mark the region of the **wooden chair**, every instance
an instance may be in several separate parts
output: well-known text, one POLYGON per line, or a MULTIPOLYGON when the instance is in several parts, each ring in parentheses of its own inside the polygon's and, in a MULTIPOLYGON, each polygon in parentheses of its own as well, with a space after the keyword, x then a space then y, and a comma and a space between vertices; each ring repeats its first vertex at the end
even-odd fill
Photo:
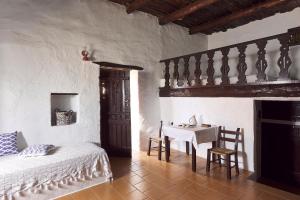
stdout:
POLYGON ((207 162, 206 171, 209 172, 210 170, 210 164, 211 162, 215 162, 215 160, 211 161, 211 155, 216 155, 220 168, 221 166, 221 160, 227 161, 224 163, 227 168, 227 179, 231 179, 231 168, 235 167, 236 173, 238 175, 239 175, 238 156, 238 149, 239 137, 241 133, 239 128, 235 131, 226 130, 222 130, 222 129, 221 125, 219 128, 217 142, 215 147, 208 149, 207 154, 207 162), (225 142, 230 142, 234 143, 234 149, 228 149, 224 147, 221 147, 221 143, 225 144, 225 142), (234 140, 231 136, 231 138, 226 137, 226 135, 234 135, 234 140), (231 156, 234 155, 234 161, 231 161, 231 156), (231 162, 235 162, 234 166, 231 166, 231 162), (221 156, 222 156, 226 157, 225 158, 224 160, 221 156))
POLYGON ((163 138, 161 137, 162 133, 162 131, 163 121, 160 121, 160 125, 158 137, 149 137, 148 146, 148 150, 147 155, 150 156, 150 153, 152 149, 158 151, 158 159, 161 160, 161 155, 164 147, 162 146, 163 138), (158 145, 153 147, 151 146, 152 144, 152 142, 159 144, 158 145))

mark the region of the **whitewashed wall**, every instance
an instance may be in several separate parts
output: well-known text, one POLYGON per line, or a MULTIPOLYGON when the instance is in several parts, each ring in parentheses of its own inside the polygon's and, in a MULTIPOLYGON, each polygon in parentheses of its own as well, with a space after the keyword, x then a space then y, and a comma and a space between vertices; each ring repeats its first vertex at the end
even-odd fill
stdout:
MULTIPOLYGON (((87 141, 100 142, 99 130, 100 128, 99 119, 98 66, 82 62, 80 54, 84 47, 94 52, 95 60, 137 65, 145 68, 137 77, 135 73, 134 78, 139 77, 139 108, 140 112, 139 117, 134 118, 133 125, 141 128, 141 144, 144 148, 144 142, 148 135, 153 133, 160 121, 160 110, 158 93, 160 70, 159 60, 166 56, 172 56, 195 50, 199 48, 207 49, 207 37, 201 35, 189 36, 187 30, 175 25, 159 26, 156 17, 139 12, 128 15, 123 6, 103 0, 1 0, 0 5, 0 124, 0 132, 5 132, 17 130, 23 132, 26 144, 42 143, 65 144, 87 141), (50 127, 50 92, 66 92, 79 93, 79 111, 80 118, 78 123, 70 126, 56 127, 50 127)), ((140 144, 136 140, 133 144, 140 144)))
MULTIPOLYGON (((271 17, 264 19, 260 21, 256 21, 240 27, 223 32, 213 34, 208 37, 208 48, 211 49, 247 41, 261 38, 278 34, 287 32, 288 29, 293 28, 300 26, 299 17, 300 19, 300 7, 292 11, 287 13, 277 14, 271 17)), ((279 72, 279 67, 277 66, 277 62, 280 55, 280 44, 278 40, 272 40, 267 44, 266 49, 267 53, 266 58, 268 63, 268 67, 266 70, 267 78, 271 79, 278 76, 279 72)), ((248 68, 245 75, 251 75, 256 73, 255 65, 257 58, 257 52, 258 50, 255 44, 248 45, 246 52, 246 61, 248 68)), ((300 46, 296 47, 292 47, 290 53, 290 54, 294 59, 292 64, 290 68, 290 76, 295 79, 300 79, 300 46)), ((229 57, 229 64, 231 68, 229 75, 230 77, 237 76, 237 72, 236 68, 238 63, 238 52, 236 48, 230 50, 229 57)), ((221 53, 217 52, 215 56, 215 60, 216 74, 219 75, 221 74, 220 70, 221 64, 221 53)))
MULTIPOLYGON (((164 121, 173 121, 176 123, 185 122, 194 114, 202 116, 204 122, 219 125, 224 125, 226 128, 235 130, 238 127, 243 128, 244 134, 244 144, 240 146, 240 151, 243 152, 240 156, 241 167, 252 171, 254 170, 254 98, 160 98, 161 108, 161 116, 164 121)), ((223 32, 213 34, 208 36, 208 45, 209 49, 220 47, 259 38, 286 32, 290 28, 300 26, 300 7, 291 12, 277 15, 258 21, 253 22, 243 26, 223 32)), ((291 54, 295 58, 292 68, 291 75, 296 78, 300 78, 299 74, 300 64, 300 47, 292 48, 291 54)), ((279 43, 273 42, 267 46, 268 53, 267 57, 270 64, 276 68, 276 64, 278 56, 278 52, 274 52, 274 49, 279 48, 279 43)), ((246 71, 248 75, 255 73, 253 67, 255 63, 255 53, 257 50, 252 46, 247 52, 248 56, 247 62, 249 69, 246 71)), ((234 68, 237 64, 237 51, 230 51, 230 67, 234 68)), ((206 158, 206 150, 211 144, 204 144, 199 146, 198 156, 206 158)), ((183 151, 185 147, 183 143, 177 143, 172 146, 183 151)), ((218 69, 221 64, 217 59, 220 54, 216 54, 216 60, 215 65, 218 69)), ((229 76, 236 76, 236 70, 234 69, 229 72, 229 76)), ((287 100, 290 98, 271 98, 274 100, 287 100)), ((205 72, 205 63, 202 69, 205 72)), ((293 98, 293 100, 299 100, 299 98, 293 98)), ((267 98, 257 98, 260 99, 269 99, 267 98)), ((216 70, 217 74, 221 72, 216 70)))

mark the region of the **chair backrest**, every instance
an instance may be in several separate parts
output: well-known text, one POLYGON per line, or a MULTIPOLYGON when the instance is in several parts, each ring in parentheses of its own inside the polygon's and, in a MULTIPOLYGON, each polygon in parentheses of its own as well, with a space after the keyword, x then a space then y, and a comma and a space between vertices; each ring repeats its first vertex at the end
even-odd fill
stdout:
POLYGON ((242 129, 238 128, 237 129, 236 131, 226 130, 221 128, 223 127, 219 126, 218 136, 217 141, 217 146, 220 147, 222 141, 223 142, 230 142, 234 143, 234 150, 237 151, 238 149, 238 143, 240 142, 239 137, 241 134, 240 130, 242 129), (233 136, 235 137, 225 137, 229 135, 233 136))
POLYGON ((163 122, 161 119, 160 124, 159 132, 159 136, 160 138, 162 134, 162 130, 163 122))

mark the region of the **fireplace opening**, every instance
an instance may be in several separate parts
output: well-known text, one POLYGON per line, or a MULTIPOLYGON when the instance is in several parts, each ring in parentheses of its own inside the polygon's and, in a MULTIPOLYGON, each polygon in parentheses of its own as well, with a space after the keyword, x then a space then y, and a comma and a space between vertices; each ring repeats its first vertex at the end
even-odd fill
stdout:
POLYGON ((257 181, 295 193, 300 194, 300 118, 300 102, 296 101, 256 101, 256 134, 255 138, 256 148, 256 164, 255 169, 257 181))

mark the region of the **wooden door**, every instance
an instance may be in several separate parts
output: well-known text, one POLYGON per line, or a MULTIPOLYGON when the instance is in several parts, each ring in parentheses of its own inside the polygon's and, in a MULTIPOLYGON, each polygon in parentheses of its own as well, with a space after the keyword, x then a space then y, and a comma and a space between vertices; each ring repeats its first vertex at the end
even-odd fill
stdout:
POLYGON ((120 70, 100 69, 100 90, 101 130, 101 144, 103 148, 107 151, 108 155, 113 156, 120 156, 131 157, 131 135, 130 94, 130 78, 128 70, 120 70))

